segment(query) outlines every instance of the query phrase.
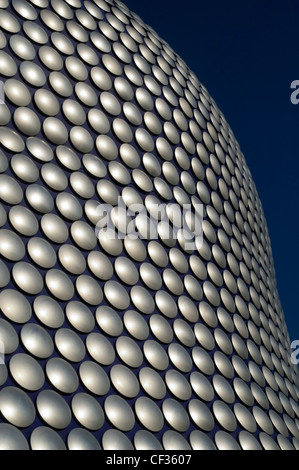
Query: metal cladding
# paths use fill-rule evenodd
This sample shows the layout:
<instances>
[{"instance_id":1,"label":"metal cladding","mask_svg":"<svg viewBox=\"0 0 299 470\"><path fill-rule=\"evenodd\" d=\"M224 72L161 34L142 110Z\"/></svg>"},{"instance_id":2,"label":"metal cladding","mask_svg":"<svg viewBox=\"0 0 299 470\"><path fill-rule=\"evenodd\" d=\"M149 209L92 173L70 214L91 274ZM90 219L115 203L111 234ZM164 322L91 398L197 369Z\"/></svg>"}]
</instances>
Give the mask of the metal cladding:
<instances>
[{"instance_id":1,"label":"metal cladding","mask_svg":"<svg viewBox=\"0 0 299 470\"><path fill-rule=\"evenodd\" d=\"M261 203L240 147L218 106L182 59L153 30L119 0L11 0L0 0L0 75L5 91L4 102L0 107L0 340L4 347L4 361L0 365L0 449L137 449L177 450L196 449L299 449L298 371L292 362L289 337L277 291L270 242ZM191 246L185 243L196 221L198 205L203 206L202 240L196 238ZM135 204L141 209L135 219L138 236L133 238L125 231L133 220L128 208ZM106 231L99 217L99 208L110 206L111 225ZM175 209L182 213L188 204L185 231L177 223ZM172 230L156 209L163 204Z\"/></svg>"}]
</instances>

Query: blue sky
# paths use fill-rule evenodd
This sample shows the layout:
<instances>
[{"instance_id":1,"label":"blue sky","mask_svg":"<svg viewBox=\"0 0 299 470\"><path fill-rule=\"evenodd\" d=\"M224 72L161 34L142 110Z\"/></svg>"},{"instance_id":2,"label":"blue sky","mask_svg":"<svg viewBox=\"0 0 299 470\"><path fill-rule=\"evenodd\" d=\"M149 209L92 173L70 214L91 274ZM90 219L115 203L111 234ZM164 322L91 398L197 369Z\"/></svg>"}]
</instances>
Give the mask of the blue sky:
<instances>
[{"instance_id":1,"label":"blue sky","mask_svg":"<svg viewBox=\"0 0 299 470\"><path fill-rule=\"evenodd\" d=\"M245 2L234 0L189 0L185 2L170 0L152 0L148 2L137 0L125 0L126 5L157 31L183 59L207 89L221 109L241 146L261 198L270 235L280 297L285 314L291 340L299 339L299 312L298 303L299 279L298 221L299 207L299 105L291 104L291 83L299 78L299 50L298 30L299 2L295 0L252 0Z\"/></svg>"}]
</instances>

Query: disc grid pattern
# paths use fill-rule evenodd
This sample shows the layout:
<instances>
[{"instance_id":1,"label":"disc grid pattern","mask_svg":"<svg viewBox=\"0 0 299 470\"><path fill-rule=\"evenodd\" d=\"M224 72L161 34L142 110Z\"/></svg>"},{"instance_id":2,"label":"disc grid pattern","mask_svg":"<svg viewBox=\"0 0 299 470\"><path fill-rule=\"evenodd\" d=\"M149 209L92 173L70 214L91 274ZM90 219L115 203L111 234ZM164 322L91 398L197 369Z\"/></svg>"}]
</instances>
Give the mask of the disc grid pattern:
<instances>
[{"instance_id":1,"label":"disc grid pattern","mask_svg":"<svg viewBox=\"0 0 299 470\"><path fill-rule=\"evenodd\" d=\"M269 236L261 202L242 151L221 111L194 73L161 37L118 0L11 0L0 0L0 78L4 83L5 99L0 109L0 339L4 347L4 364L0 365L0 449L175 449L299 449L298 371L291 361L290 341L277 290ZM197 204L204 204L203 242L196 240L193 249L186 249L184 231L170 237L157 215L157 238L152 240L147 231L149 217L155 218L157 204L168 205L171 220L171 203L182 208L189 203L195 215ZM98 224L98 204L113 206L111 218L117 232L129 221L125 208L137 203L145 210L135 218L141 238L120 237L113 240ZM117 206L121 196L124 208Z\"/></svg>"}]
</instances>

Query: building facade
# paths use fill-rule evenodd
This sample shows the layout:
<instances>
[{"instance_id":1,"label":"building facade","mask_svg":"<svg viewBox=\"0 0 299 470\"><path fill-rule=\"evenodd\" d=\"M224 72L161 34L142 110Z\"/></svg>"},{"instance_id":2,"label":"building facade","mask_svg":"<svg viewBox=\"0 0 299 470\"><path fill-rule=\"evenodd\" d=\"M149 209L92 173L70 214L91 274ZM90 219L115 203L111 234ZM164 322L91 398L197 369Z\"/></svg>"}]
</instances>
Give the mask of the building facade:
<instances>
[{"instance_id":1,"label":"building facade","mask_svg":"<svg viewBox=\"0 0 299 470\"><path fill-rule=\"evenodd\" d=\"M196 450L201 449L298 449L299 443L298 371L291 359L290 341L277 290L271 246L261 202L239 144L213 98L171 46L119 0L35 0L0 0L0 76L3 92L0 113L0 449Z\"/></svg>"}]
</instances>

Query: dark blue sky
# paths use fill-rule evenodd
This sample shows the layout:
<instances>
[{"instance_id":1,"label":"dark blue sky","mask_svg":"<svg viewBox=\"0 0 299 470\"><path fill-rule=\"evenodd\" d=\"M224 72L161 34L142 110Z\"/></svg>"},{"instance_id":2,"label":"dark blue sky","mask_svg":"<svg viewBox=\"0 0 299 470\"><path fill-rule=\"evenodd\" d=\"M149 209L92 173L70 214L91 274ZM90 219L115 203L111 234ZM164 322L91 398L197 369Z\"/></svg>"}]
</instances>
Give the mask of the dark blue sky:
<instances>
[{"instance_id":1,"label":"dark blue sky","mask_svg":"<svg viewBox=\"0 0 299 470\"><path fill-rule=\"evenodd\" d=\"M124 0L127 6L157 31L183 59L210 93L225 116L241 146L261 198L270 234L280 297L292 341L299 338L299 311L298 304L299 282L298 218L299 208L299 105L293 105L290 100L292 91L290 87L292 81L299 80L299 0L251 0L244 2L233 0L190 0L177 2L173 0L152 0L145 2L138 0Z\"/></svg>"}]
</instances>

